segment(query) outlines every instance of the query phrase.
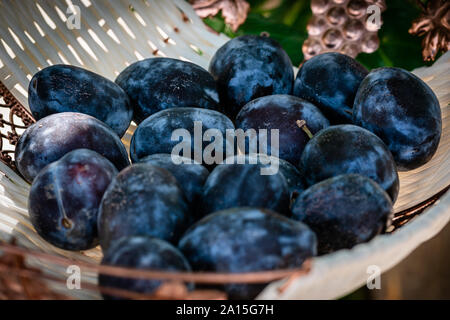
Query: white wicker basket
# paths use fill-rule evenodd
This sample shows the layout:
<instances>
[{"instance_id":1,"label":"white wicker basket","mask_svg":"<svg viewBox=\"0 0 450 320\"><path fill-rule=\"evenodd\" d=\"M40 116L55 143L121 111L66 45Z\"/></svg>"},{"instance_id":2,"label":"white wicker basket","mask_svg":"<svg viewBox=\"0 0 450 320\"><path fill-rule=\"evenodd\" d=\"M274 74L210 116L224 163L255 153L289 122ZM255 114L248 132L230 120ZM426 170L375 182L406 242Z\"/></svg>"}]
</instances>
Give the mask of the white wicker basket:
<instances>
[{"instance_id":1,"label":"white wicker basket","mask_svg":"<svg viewBox=\"0 0 450 320\"><path fill-rule=\"evenodd\" d=\"M66 63L84 67L112 79L129 64L140 59L155 56L165 56L190 60L206 69L214 52L229 39L225 36L212 33L197 16L188 3L183 0L163 1L153 0L28 0L24 1L0 0L0 80L23 105L27 106L26 91L30 77L41 68L55 63ZM368 278L367 268L375 264L383 272L397 264L422 243L434 236L446 225L450 218L450 192L440 193L440 199L418 216L391 233L379 236L368 243L359 245L351 250L345 250L313 259L312 270L308 275L290 279L290 284L282 291L278 290L285 280L270 284L259 296L263 299L297 299L338 298L365 284ZM409 209L429 199L448 187L450 178L450 52L441 57L431 68L419 68L413 72L428 83L437 95L442 108L443 124L443 133L439 149L431 161L419 169L400 174L400 194L395 206L396 213ZM0 239L7 240L14 236L20 245L35 250L40 250L80 261L97 262L102 257L99 249L81 253L73 253L60 250L43 241L34 231L28 219L27 200L29 185L4 163L0 162ZM12 127L5 126L0 129L2 136L2 151L15 150L8 135ZM97 294L87 290L71 291L66 290L65 294L79 298L99 298ZM43 269L52 274L65 274L63 268L36 260ZM96 274L86 273L83 279L88 283L96 283ZM9 108L0 108L4 119L10 119ZM128 145L132 127L123 141ZM71 29L69 25L75 26L79 16L80 28ZM21 128L13 128L20 134Z\"/></svg>"}]
</instances>

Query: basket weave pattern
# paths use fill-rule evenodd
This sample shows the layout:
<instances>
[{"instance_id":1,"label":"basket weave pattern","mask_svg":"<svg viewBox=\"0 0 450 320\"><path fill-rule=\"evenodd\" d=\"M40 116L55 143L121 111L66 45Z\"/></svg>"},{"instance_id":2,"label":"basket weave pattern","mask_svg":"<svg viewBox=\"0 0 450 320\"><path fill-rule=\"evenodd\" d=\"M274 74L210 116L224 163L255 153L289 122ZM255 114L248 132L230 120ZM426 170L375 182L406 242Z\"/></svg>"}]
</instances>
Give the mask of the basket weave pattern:
<instances>
[{"instance_id":1,"label":"basket weave pattern","mask_svg":"<svg viewBox=\"0 0 450 320\"><path fill-rule=\"evenodd\" d=\"M0 130L1 134L0 175L0 240L8 242L14 237L20 246L32 251L22 251L13 246L3 244L3 250L17 256L28 256L27 262L12 259L0 265L16 271L19 264L28 276L44 270L41 279L56 280L50 286L47 298L59 291L72 298L99 298L95 286L101 252L97 249L79 253L68 252L53 247L38 236L28 220L27 201L29 186L15 171L13 155L14 146L23 130L34 121L28 111L26 90L31 75L49 64L67 63L84 67L112 79L129 64L144 57L163 56L189 60L206 68L214 52L227 41L227 37L210 32L184 0L164 1L143 1L71 0L72 8L63 0L42 0L24 1L0 0ZM378 265L384 271L398 263L420 244L433 236L443 228L450 218L448 186L450 177L450 55L446 53L433 67L413 71L433 88L441 104L443 120L443 135L437 153L429 163L413 171L400 174L400 194L395 206L396 215L391 233L377 237L367 244L314 259L309 273L309 264L300 270L274 272L247 275L243 279L249 281L263 277L267 282L290 277L273 283L261 294L260 298L336 298L362 285L367 277L366 269L369 264ZM71 264L83 265L83 288L93 290L69 291L65 289L65 268ZM179 281L193 279L182 275L171 285L164 287L154 298L171 297L192 298L180 285ZM77 5L81 10L80 29L69 29L67 24ZM194 297L224 297L220 292L194 292ZM207 277L220 283L221 275L194 275L196 282ZM123 140L127 147L134 128L132 126ZM40 256L35 252L45 252L50 255ZM165 276L148 273L146 277ZM24 265L30 265L31 270L24 269ZM236 282L240 279L228 277ZM26 294L22 292L25 297L34 297Z\"/></svg>"}]
</instances>

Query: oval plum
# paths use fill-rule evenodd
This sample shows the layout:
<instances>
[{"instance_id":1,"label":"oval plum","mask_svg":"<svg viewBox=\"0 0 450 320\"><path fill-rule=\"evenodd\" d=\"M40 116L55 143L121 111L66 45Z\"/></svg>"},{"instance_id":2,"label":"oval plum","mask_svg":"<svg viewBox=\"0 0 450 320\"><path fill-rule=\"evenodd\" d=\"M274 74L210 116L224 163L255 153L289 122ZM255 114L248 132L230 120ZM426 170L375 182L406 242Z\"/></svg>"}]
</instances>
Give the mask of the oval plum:
<instances>
[{"instance_id":1,"label":"oval plum","mask_svg":"<svg viewBox=\"0 0 450 320\"><path fill-rule=\"evenodd\" d=\"M257 156L260 163L267 167L276 162L278 167L279 172L283 175L286 181L288 188L290 196L290 200L291 206L294 201L306 188L303 179L303 175L301 171L297 169L294 165L289 162L288 161L271 156L270 157L261 153L256 155L250 155L251 158Z\"/></svg>"},{"instance_id":2,"label":"oval plum","mask_svg":"<svg viewBox=\"0 0 450 320\"><path fill-rule=\"evenodd\" d=\"M287 183L285 178L279 171L272 174L263 174L262 168L267 166L257 161L253 164L249 161L249 157L237 156L233 158L226 159L224 163L217 166L210 174L204 186L201 202L202 215L206 215L221 210L238 207L257 207L270 209L285 215L290 215L289 208L289 192Z\"/></svg>"},{"instance_id":3,"label":"oval plum","mask_svg":"<svg viewBox=\"0 0 450 320\"><path fill-rule=\"evenodd\" d=\"M306 146L302 155L300 163L307 186L311 186L323 180L339 175L349 173L361 174L370 178L379 184L390 196L393 202L397 199L399 188L399 179L395 162L389 150L382 140L368 130L352 125L339 125L330 127L321 131L313 137Z\"/></svg>"},{"instance_id":4,"label":"oval plum","mask_svg":"<svg viewBox=\"0 0 450 320\"><path fill-rule=\"evenodd\" d=\"M46 68L36 73L30 82L28 93L30 98L28 98L30 109L35 119L39 120L52 114L66 112L76 112L90 115L109 125L121 138L130 125L133 113L128 97L124 90L119 86L113 82L99 75L84 69L78 67L67 65L55 65Z\"/></svg>"},{"instance_id":5,"label":"oval plum","mask_svg":"<svg viewBox=\"0 0 450 320\"><path fill-rule=\"evenodd\" d=\"M111 128L95 118L88 115L77 113L58 113L42 119L28 128L20 138L15 150L15 157L18 170L28 182L32 182L36 175L47 165L59 159L67 153L76 149L89 149L97 152L112 162L119 171L129 165L129 160L127 152L121 141Z\"/></svg>"},{"instance_id":6,"label":"oval plum","mask_svg":"<svg viewBox=\"0 0 450 320\"><path fill-rule=\"evenodd\" d=\"M263 271L292 268L299 268L305 260L315 255L317 250L317 242L316 235L304 224L287 218L269 210L250 208L236 208L215 213L206 217L190 228L180 240L179 247L188 260L195 271L212 271L228 273L235 273ZM230 299L252 299L263 289L266 284L228 284L223 286Z\"/></svg>"},{"instance_id":7,"label":"oval plum","mask_svg":"<svg viewBox=\"0 0 450 320\"><path fill-rule=\"evenodd\" d=\"M67 154L59 160L45 167L34 180L30 191L28 208L31 222L40 236L52 244L61 249L78 251L91 249L98 244L97 222L98 209L103 195L112 180L118 172L112 163L94 151L83 149L78 149Z\"/></svg>"},{"instance_id":8,"label":"oval plum","mask_svg":"<svg viewBox=\"0 0 450 320\"><path fill-rule=\"evenodd\" d=\"M377 184L372 180L363 176L354 174L342 175L319 182L303 192L293 205L293 218L306 224L315 232L318 238L318 254L326 254L341 249L349 249L356 245L370 240L377 235L385 231L390 224L393 216L392 202L388 194Z\"/></svg>"},{"instance_id":9,"label":"oval plum","mask_svg":"<svg viewBox=\"0 0 450 320\"><path fill-rule=\"evenodd\" d=\"M392 153L400 170L410 170L415 169L428 162L434 155L438 147L442 131L442 118L440 105L436 96L428 85L413 74L405 70L397 68L380 68L374 70L363 80L356 96L353 113L353 122L367 129L381 138L386 144Z\"/></svg>"},{"instance_id":10,"label":"oval plum","mask_svg":"<svg viewBox=\"0 0 450 320\"><path fill-rule=\"evenodd\" d=\"M107 250L113 242L123 237L140 236L146 236L158 238L171 242L176 242L191 220L189 216L188 207L182 190L174 176L167 170L144 163L133 165L120 172L110 185L103 197L99 210L98 225L100 244L103 249Z\"/></svg>"},{"instance_id":11,"label":"oval plum","mask_svg":"<svg viewBox=\"0 0 450 320\"><path fill-rule=\"evenodd\" d=\"M198 202L201 196L204 185L209 174L209 171L203 166L195 162L190 159L168 154L156 154L143 158L139 163L147 163L168 170L177 180L183 190L188 202L193 210L197 209ZM173 159L176 159L178 164L174 163Z\"/></svg>"},{"instance_id":12,"label":"oval plum","mask_svg":"<svg viewBox=\"0 0 450 320\"><path fill-rule=\"evenodd\" d=\"M178 272L189 272L191 269L189 263L179 250L163 240L145 237L130 237L128 238L123 238L119 240L105 252L102 265L130 268L141 270L169 271ZM164 282L160 280L151 280L117 277L100 274L98 279L99 285L105 288L112 288L145 294L153 294ZM108 295L102 295L106 300L117 300L121 298L119 297ZM192 289L194 285L190 284L188 288Z\"/></svg>"},{"instance_id":13,"label":"oval plum","mask_svg":"<svg viewBox=\"0 0 450 320\"><path fill-rule=\"evenodd\" d=\"M234 119L242 107L250 101L260 97L275 94L291 94L293 85L294 76L293 67L290 58L280 45L274 40L267 37L250 35L244 35L230 40L217 51L211 60L209 69L217 83L220 99L226 115Z\"/></svg>"},{"instance_id":14,"label":"oval plum","mask_svg":"<svg viewBox=\"0 0 450 320\"><path fill-rule=\"evenodd\" d=\"M202 141L206 132L211 129L220 133L221 137L226 137L226 129L234 129L234 125L231 120L217 111L197 108L173 108L161 111L151 116L141 123L136 130L132 138L130 149L131 158L133 162L138 162L146 156L161 153L172 154L174 147L183 142L188 144L187 150L191 155L176 154L182 156L197 160L195 156L196 153L203 157L203 151L211 142ZM220 150L224 156L227 152L227 148L234 152L233 148L228 146L227 140L223 138ZM184 131L176 139L172 139L173 134L180 130ZM211 166L214 163L206 163ZM202 163L203 159L197 161ZM198 143L198 148L195 147Z\"/></svg>"},{"instance_id":15,"label":"oval plum","mask_svg":"<svg viewBox=\"0 0 450 320\"><path fill-rule=\"evenodd\" d=\"M123 88L130 98L134 111L134 120L139 124L151 115L157 112L168 108L181 107L194 107L219 110L219 98L216 88L216 84L210 73L199 66L189 62L168 58L151 58L134 63L127 68L116 78L116 83Z\"/></svg>"},{"instance_id":16,"label":"oval plum","mask_svg":"<svg viewBox=\"0 0 450 320\"><path fill-rule=\"evenodd\" d=\"M329 126L329 122L314 105L304 100L297 97L286 95L272 95L253 100L244 106L239 113L236 119L236 127L245 131L252 129L256 130L265 129L268 131L267 144L267 154L273 154L272 146L272 142L270 134L271 130L278 130L279 138L274 147L279 153L279 158L286 160L297 165L306 144L310 139L307 133L299 127L298 121L303 120L310 131L313 134ZM245 150L240 151L248 153L248 146Z\"/></svg>"},{"instance_id":17,"label":"oval plum","mask_svg":"<svg viewBox=\"0 0 450 320\"><path fill-rule=\"evenodd\" d=\"M299 70L294 85L294 95L309 101L316 105L329 120L333 124L352 123L352 109L356 93L361 82L368 73L367 69L354 59L341 53L333 52L318 55L305 62Z\"/></svg>"}]
</instances>

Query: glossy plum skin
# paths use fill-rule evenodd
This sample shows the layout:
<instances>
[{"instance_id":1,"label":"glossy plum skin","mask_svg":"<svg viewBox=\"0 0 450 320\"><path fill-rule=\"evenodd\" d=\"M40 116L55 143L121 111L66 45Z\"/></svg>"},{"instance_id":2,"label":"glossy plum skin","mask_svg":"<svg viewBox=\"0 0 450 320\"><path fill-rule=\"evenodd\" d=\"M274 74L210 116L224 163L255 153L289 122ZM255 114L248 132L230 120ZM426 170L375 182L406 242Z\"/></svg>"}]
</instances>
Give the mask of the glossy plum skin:
<instances>
[{"instance_id":1,"label":"glossy plum skin","mask_svg":"<svg viewBox=\"0 0 450 320\"><path fill-rule=\"evenodd\" d=\"M252 101L245 105L236 118L236 127L246 131L250 129L267 129L269 134L272 129L279 130L279 141L278 145L279 153L279 158L286 160L294 164L298 164L301 155L306 144L310 139L305 131L298 126L297 121L304 120L308 129L314 134L323 129L329 126L329 122L314 105L300 98L288 95L273 95L259 98ZM270 134L267 140L267 153L272 155ZM248 145L245 151L248 152Z\"/></svg>"},{"instance_id":2,"label":"glossy plum skin","mask_svg":"<svg viewBox=\"0 0 450 320\"><path fill-rule=\"evenodd\" d=\"M321 181L338 175L350 173L360 174L369 177L380 185L390 196L393 202L397 199L399 188L399 179L394 160L386 145L376 136L368 130L352 125L337 125L323 130L313 137L306 146L301 158L300 165L303 171L306 185L311 186Z\"/></svg>"},{"instance_id":3,"label":"glossy plum skin","mask_svg":"<svg viewBox=\"0 0 450 320\"><path fill-rule=\"evenodd\" d=\"M102 265L148 270L162 271L185 272L191 271L189 263L179 250L168 243L162 240L146 237L128 237L119 240L109 249L105 253L102 261ZM163 281L159 280L148 280L117 277L99 274L99 285L106 288L114 288L144 294L152 294L159 288ZM106 300L117 300L121 298L109 295L102 295ZM192 289L192 285L188 286Z\"/></svg>"},{"instance_id":4,"label":"glossy plum skin","mask_svg":"<svg viewBox=\"0 0 450 320\"><path fill-rule=\"evenodd\" d=\"M113 82L99 75L84 69L78 67L66 65L55 65L46 68L36 73L30 82L28 93L29 93L29 105L32 113L35 119L39 120L52 114L64 112L76 112L90 115L109 125L121 138L130 125L133 113L128 97L124 90L119 86Z\"/></svg>"},{"instance_id":5,"label":"glossy plum skin","mask_svg":"<svg viewBox=\"0 0 450 320\"><path fill-rule=\"evenodd\" d=\"M38 234L50 243L61 249L78 251L91 249L98 244L97 225L98 208L104 193L112 180L117 174L117 170L111 162L94 151L83 149L78 149L67 154L59 160L50 164L41 171L32 184L29 197L29 211L30 219Z\"/></svg>"},{"instance_id":6,"label":"glossy plum skin","mask_svg":"<svg viewBox=\"0 0 450 320\"><path fill-rule=\"evenodd\" d=\"M181 239L179 245L180 250L186 257L195 271L210 271L228 273L238 273L274 270L300 267L307 258L316 255L317 240L315 234L304 224L287 218L269 210L252 208L236 208L215 213L206 217L190 228ZM253 299L267 284L227 284L222 287L224 288L230 299Z\"/></svg>"},{"instance_id":7,"label":"glossy plum skin","mask_svg":"<svg viewBox=\"0 0 450 320\"><path fill-rule=\"evenodd\" d=\"M23 134L19 140L15 150L15 157L18 170L28 182L32 182L36 175L47 165L59 159L67 153L76 149L89 149L97 152L112 162L119 171L129 165L129 161L127 152L119 137L114 132L111 128L95 118L88 115L77 113L58 113L42 119L28 128Z\"/></svg>"},{"instance_id":8,"label":"glossy plum skin","mask_svg":"<svg viewBox=\"0 0 450 320\"><path fill-rule=\"evenodd\" d=\"M195 210L202 193L203 187L209 175L209 171L203 166L195 162L190 159L177 156L173 156L178 161L182 161L183 163L179 165L174 163L171 154L156 154L143 158L139 163L147 163L168 170L177 180L184 193L191 208Z\"/></svg>"},{"instance_id":9,"label":"glossy plum skin","mask_svg":"<svg viewBox=\"0 0 450 320\"><path fill-rule=\"evenodd\" d=\"M290 215L289 208L289 189L285 178L281 172L271 175L261 175L261 168L265 166L260 163L252 164L246 159L245 164L239 164L237 159L241 156L236 156L233 160L227 159L224 163L217 166L210 174L204 186L201 202L201 207L203 216L218 211L238 207L255 207L271 209L281 214Z\"/></svg>"},{"instance_id":10,"label":"glossy plum skin","mask_svg":"<svg viewBox=\"0 0 450 320\"><path fill-rule=\"evenodd\" d=\"M413 74L403 69L386 67L373 70L362 82L356 97L353 112L353 119L354 123L365 128L379 136L386 144L392 153L400 170L409 170L416 169L430 160L437 150L442 132L442 118L440 105L436 96L428 85Z\"/></svg>"},{"instance_id":11,"label":"glossy plum skin","mask_svg":"<svg viewBox=\"0 0 450 320\"><path fill-rule=\"evenodd\" d=\"M174 176L167 170L144 163L133 165L120 172L112 182L103 197L99 210L98 225L100 244L103 250L107 250L112 243L123 237L140 236L146 236L158 238L171 242L176 242L187 227L190 220L186 201L180 186Z\"/></svg>"},{"instance_id":12,"label":"glossy plum skin","mask_svg":"<svg viewBox=\"0 0 450 320\"><path fill-rule=\"evenodd\" d=\"M218 50L212 59L210 65L209 70L217 82L217 86L220 98L225 114L234 119L242 107L249 102L259 97L275 94L291 94L293 85L294 76L293 67L289 57L280 45L275 41L267 37L249 35L245 35L233 39L229 41Z\"/></svg>"},{"instance_id":13,"label":"glossy plum skin","mask_svg":"<svg viewBox=\"0 0 450 320\"><path fill-rule=\"evenodd\" d=\"M178 129L185 129L190 133L191 139L191 158L194 159L194 122L201 122L203 131L202 132L202 137L207 129L215 129L220 131L225 138L227 129L234 129L234 123L224 115L216 111L197 108L173 108L161 111L151 116L141 123L136 130L132 138L130 149L131 158L133 162L138 162L143 158L149 155L162 153L171 154L174 147L180 143L182 139L175 141L171 140L173 132ZM225 154L227 144L226 139L223 139L223 154ZM203 149L212 142L210 142L203 142Z\"/></svg>"},{"instance_id":14,"label":"glossy plum skin","mask_svg":"<svg viewBox=\"0 0 450 320\"><path fill-rule=\"evenodd\" d=\"M134 120L139 124L152 114L165 109L177 107L194 107L219 110L219 98L216 88L216 84L210 73L199 66L189 62L168 58L152 58L134 63L124 70L116 79L116 83L123 88L130 98L134 111Z\"/></svg>"},{"instance_id":15,"label":"glossy plum skin","mask_svg":"<svg viewBox=\"0 0 450 320\"><path fill-rule=\"evenodd\" d=\"M352 109L356 93L361 82L368 73L368 70L351 57L338 53L324 53L316 56L305 62L298 72L294 85L294 95L309 101L318 107L326 117L330 120L331 124L352 123Z\"/></svg>"},{"instance_id":16,"label":"glossy plum skin","mask_svg":"<svg viewBox=\"0 0 450 320\"><path fill-rule=\"evenodd\" d=\"M388 194L377 184L372 180L364 176L353 174L347 174L328 179L314 185L302 193L293 206L293 218L306 224L315 232L318 238L318 254L324 254L343 249L349 249L358 244L369 241L377 235L385 231L391 223L393 215L392 203Z\"/></svg>"}]
</instances>

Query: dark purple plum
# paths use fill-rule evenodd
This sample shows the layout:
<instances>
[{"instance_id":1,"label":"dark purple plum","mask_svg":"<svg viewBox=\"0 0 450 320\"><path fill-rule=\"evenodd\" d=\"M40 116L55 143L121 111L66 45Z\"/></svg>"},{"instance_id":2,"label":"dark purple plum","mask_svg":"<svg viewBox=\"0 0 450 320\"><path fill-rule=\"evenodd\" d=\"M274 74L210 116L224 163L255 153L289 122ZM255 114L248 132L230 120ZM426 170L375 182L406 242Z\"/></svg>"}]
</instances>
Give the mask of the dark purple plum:
<instances>
[{"instance_id":1,"label":"dark purple plum","mask_svg":"<svg viewBox=\"0 0 450 320\"><path fill-rule=\"evenodd\" d=\"M216 84L210 73L199 66L189 62L168 58L152 58L134 63L124 70L116 79L116 83L123 88L130 98L134 111L134 119L138 124L154 113L165 109L177 107L194 107L219 110L219 97L216 88Z\"/></svg>"},{"instance_id":2,"label":"dark purple plum","mask_svg":"<svg viewBox=\"0 0 450 320\"><path fill-rule=\"evenodd\" d=\"M438 147L442 131L442 118L440 105L436 96L428 85L413 74L403 69L386 67L373 70L362 82L356 97L353 112L353 119L354 123L367 129L381 138L386 144L392 153L399 169L404 170L410 170L415 169L428 162L434 155Z\"/></svg>"},{"instance_id":3,"label":"dark purple plum","mask_svg":"<svg viewBox=\"0 0 450 320\"><path fill-rule=\"evenodd\" d=\"M171 108L159 112L151 116L141 123L136 130L132 138L130 149L131 158L133 162L138 162L143 158L149 155L164 153L170 154L174 151L174 147L183 143L188 143L187 150L191 155L175 153L178 155L193 159L202 163L202 159L197 160L195 155L196 153L202 156L205 148L213 142L202 141L206 132L211 129L221 134L222 141L221 146L223 147L220 151L224 158L227 151L226 129L230 129L234 130L234 125L231 120L217 111L197 108ZM189 136L177 135L174 140L172 138L176 131L182 129ZM198 122L198 133L195 132L195 122ZM196 133L199 144L197 149L195 139ZM215 163L210 163L205 159L206 165L212 165ZM230 151L234 151L233 147L229 146Z\"/></svg>"},{"instance_id":4,"label":"dark purple plum","mask_svg":"<svg viewBox=\"0 0 450 320\"><path fill-rule=\"evenodd\" d=\"M287 218L269 210L252 208L236 208L215 213L206 217L190 228L180 240L179 247L195 271L210 271L226 273L240 273L293 268L299 268L306 259L316 255L317 240L315 234L304 224ZM253 299L267 284L225 284L224 288L230 299Z\"/></svg>"},{"instance_id":5,"label":"dark purple plum","mask_svg":"<svg viewBox=\"0 0 450 320\"><path fill-rule=\"evenodd\" d=\"M189 263L179 250L168 243L162 240L146 237L128 237L119 240L105 252L102 264L103 265L144 270L164 271L177 272L187 272L191 271ZM133 278L116 277L100 274L98 279L99 285L106 288L126 290L128 292L132 292L146 294L153 294L164 282L160 280L131 279ZM104 299L113 300L123 299L123 297L119 297L108 295L103 295ZM188 288L192 289L194 285L190 284Z\"/></svg>"},{"instance_id":6,"label":"dark purple plum","mask_svg":"<svg viewBox=\"0 0 450 320\"><path fill-rule=\"evenodd\" d=\"M355 174L346 174L325 180L314 185L302 193L293 205L293 219L303 222L315 232L318 238L318 254L324 254L343 249L350 249L357 244L369 241L377 235L384 232L390 226L393 215L392 202L388 194L376 183L367 177Z\"/></svg>"},{"instance_id":7,"label":"dark purple plum","mask_svg":"<svg viewBox=\"0 0 450 320\"><path fill-rule=\"evenodd\" d=\"M177 180L184 193L191 208L195 210L202 193L203 187L209 175L209 171L203 166L190 159L168 154L156 154L144 158L139 162L146 163L168 170ZM174 161L175 158L176 162L182 164L176 164Z\"/></svg>"},{"instance_id":8,"label":"dark purple plum","mask_svg":"<svg viewBox=\"0 0 450 320\"><path fill-rule=\"evenodd\" d=\"M399 179L395 162L389 150L382 140L368 130L352 125L337 125L323 130L313 137L306 146L302 155L300 163L300 167L302 168L306 185L311 186L323 180L343 174L350 174L348 173L360 174L370 178L379 184L390 196L393 202L397 199L399 188Z\"/></svg>"},{"instance_id":9,"label":"dark purple plum","mask_svg":"<svg viewBox=\"0 0 450 320\"><path fill-rule=\"evenodd\" d=\"M286 160L297 165L306 144L310 139L307 133L298 125L298 121L304 120L306 127L313 134L329 126L329 122L314 105L304 100L297 97L286 95L272 95L255 99L244 106L239 113L236 119L236 127L245 131L252 129L257 130L264 129L268 129L267 143L267 154L275 155L272 149L270 130L279 130L279 138L278 145L274 147L279 153L279 158ZM245 153L249 153L249 147L247 143Z\"/></svg>"},{"instance_id":10,"label":"dark purple plum","mask_svg":"<svg viewBox=\"0 0 450 320\"><path fill-rule=\"evenodd\" d=\"M98 244L97 222L98 210L103 195L113 178L118 174L117 170L111 162L96 152L85 149L78 149L67 154L59 160L45 167L34 180L30 191L28 208L31 222L40 236L50 243L61 249L78 251L91 249Z\"/></svg>"},{"instance_id":11,"label":"dark purple plum","mask_svg":"<svg viewBox=\"0 0 450 320\"><path fill-rule=\"evenodd\" d=\"M28 100L31 111L35 119L39 120L52 114L64 112L76 112L90 115L109 125L121 138L130 125L133 113L128 97L124 90L118 85L111 81L99 75L84 69L78 67L67 65L55 65L46 68L35 74L30 83L28 92L29 96Z\"/></svg>"},{"instance_id":12,"label":"dark purple plum","mask_svg":"<svg viewBox=\"0 0 450 320\"><path fill-rule=\"evenodd\" d=\"M225 114L234 119L242 107L250 101L263 96L278 94L291 94L293 85L294 76L293 67L290 58L280 45L275 40L262 36L245 35L233 39L229 41L218 50L211 61L209 69L214 78L217 82L217 86L220 98Z\"/></svg>"},{"instance_id":13,"label":"dark purple plum","mask_svg":"<svg viewBox=\"0 0 450 320\"><path fill-rule=\"evenodd\" d=\"M368 73L367 69L351 57L336 52L319 54L305 62L299 70L294 85L294 95L309 101L318 107L329 120L333 124L352 123L352 109L356 93L361 82Z\"/></svg>"},{"instance_id":14,"label":"dark purple plum","mask_svg":"<svg viewBox=\"0 0 450 320\"><path fill-rule=\"evenodd\" d=\"M293 201L306 189L303 180L303 174L292 164L285 160L263 154L252 154L245 156L255 159L266 168L270 168L272 164L272 168L269 172L273 172L274 174L277 169L285 178L290 196L290 204L293 204ZM237 157L243 157L242 155Z\"/></svg>"},{"instance_id":15,"label":"dark purple plum","mask_svg":"<svg viewBox=\"0 0 450 320\"><path fill-rule=\"evenodd\" d=\"M97 152L112 162L119 171L129 165L129 160L127 152L121 141L111 128L95 118L88 115L77 113L59 113L43 118L28 128L20 138L15 150L15 157L18 170L28 182L32 182L36 175L47 165L59 159L69 152L78 149L89 149Z\"/></svg>"},{"instance_id":16,"label":"dark purple plum","mask_svg":"<svg viewBox=\"0 0 450 320\"><path fill-rule=\"evenodd\" d=\"M168 170L144 163L130 166L119 173L104 194L99 210L98 225L100 244L103 250L107 250L113 242L123 237L140 236L146 236L158 238L171 242L176 242L191 220L189 216L188 207L183 193L175 177Z\"/></svg>"},{"instance_id":17,"label":"dark purple plum","mask_svg":"<svg viewBox=\"0 0 450 320\"><path fill-rule=\"evenodd\" d=\"M274 174L265 174L261 169L267 166L257 161L250 162L249 157L238 156L226 159L224 163L217 166L210 174L205 184L201 201L202 216L221 210L238 207L255 207L271 209L285 215L289 215L290 196L288 186L285 178L281 172L270 172Z\"/></svg>"}]
</instances>

